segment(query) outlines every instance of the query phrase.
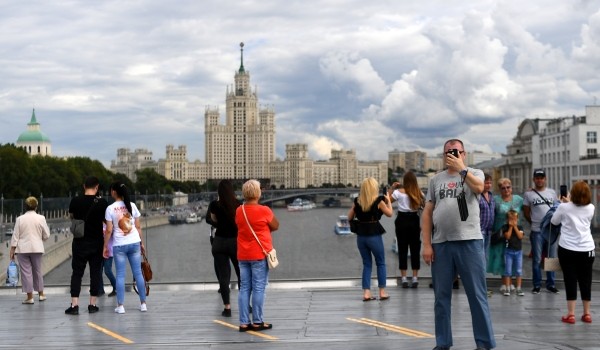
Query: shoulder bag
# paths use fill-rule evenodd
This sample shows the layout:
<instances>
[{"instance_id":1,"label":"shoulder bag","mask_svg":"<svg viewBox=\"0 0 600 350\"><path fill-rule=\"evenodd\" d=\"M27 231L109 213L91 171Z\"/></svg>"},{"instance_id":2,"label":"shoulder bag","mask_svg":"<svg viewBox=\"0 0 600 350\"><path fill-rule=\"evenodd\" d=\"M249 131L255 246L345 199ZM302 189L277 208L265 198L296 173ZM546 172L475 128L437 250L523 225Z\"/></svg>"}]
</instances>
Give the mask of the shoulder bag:
<instances>
[{"instance_id":1,"label":"shoulder bag","mask_svg":"<svg viewBox=\"0 0 600 350\"><path fill-rule=\"evenodd\" d=\"M244 215L246 221L250 229L261 248L267 259L269 269L275 269L279 264L278 257L277 259L276 251L274 248L269 252L267 253L249 222L245 211L245 207L246 206L242 205L242 211Z\"/></svg>"},{"instance_id":2,"label":"shoulder bag","mask_svg":"<svg viewBox=\"0 0 600 350\"><path fill-rule=\"evenodd\" d=\"M153 273L149 262L145 253L146 252L142 252L141 270L145 281L145 288L146 296L148 296L150 292L149 280L150 281L151 281L153 277ZM133 284L133 288L135 292L139 295L139 291L137 289L137 285L134 277Z\"/></svg>"},{"instance_id":3,"label":"shoulder bag","mask_svg":"<svg viewBox=\"0 0 600 350\"><path fill-rule=\"evenodd\" d=\"M76 219L72 219L71 222L70 230L74 237L75 238L80 238L84 237L85 231L84 232L85 225L85 221L87 220L92 209L98 201L98 199L94 197L94 200L92 204L88 210L84 220Z\"/></svg>"}]
</instances>

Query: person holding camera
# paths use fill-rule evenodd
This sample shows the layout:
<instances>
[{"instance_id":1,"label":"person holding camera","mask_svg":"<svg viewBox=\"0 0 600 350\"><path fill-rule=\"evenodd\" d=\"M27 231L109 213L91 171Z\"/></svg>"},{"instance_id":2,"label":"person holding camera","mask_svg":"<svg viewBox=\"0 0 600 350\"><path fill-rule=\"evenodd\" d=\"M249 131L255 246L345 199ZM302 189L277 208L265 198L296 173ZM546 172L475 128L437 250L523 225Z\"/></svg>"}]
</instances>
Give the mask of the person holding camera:
<instances>
[{"instance_id":1,"label":"person holding camera","mask_svg":"<svg viewBox=\"0 0 600 350\"><path fill-rule=\"evenodd\" d=\"M480 225L479 205L478 196L484 190L484 176L481 170L465 166L466 154L463 142L457 138L444 142L443 155L447 169L437 174L430 180L421 222L423 247L422 254L425 263L431 266L432 277L435 300L434 305L436 346L433 350L448 350L453 344L451 326L451 310L452 288L454 276L458 273L462 279L472 315L472 326L477 349L491 349L496 347L488 303L486 280L486 264L483 241Z\"/></svg>"}]
</instances>

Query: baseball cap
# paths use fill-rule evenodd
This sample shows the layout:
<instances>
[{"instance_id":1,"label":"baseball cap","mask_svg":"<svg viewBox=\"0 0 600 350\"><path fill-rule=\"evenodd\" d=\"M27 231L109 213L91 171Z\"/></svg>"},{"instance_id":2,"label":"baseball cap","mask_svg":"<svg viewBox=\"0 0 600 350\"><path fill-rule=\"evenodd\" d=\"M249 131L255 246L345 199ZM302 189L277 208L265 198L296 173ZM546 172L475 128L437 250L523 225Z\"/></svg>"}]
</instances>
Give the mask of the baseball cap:
<instances>
[{"instance_id":1,"label":"baseball cap","mask_svg":"<svg viewBox=\"0 0 600 350\"><path fill-rule=\"evenodd\" d=\"M545 177L546 175L544 170L542 169L535 169L533 173L533 177Z\"/></svg>"}]
</instances>

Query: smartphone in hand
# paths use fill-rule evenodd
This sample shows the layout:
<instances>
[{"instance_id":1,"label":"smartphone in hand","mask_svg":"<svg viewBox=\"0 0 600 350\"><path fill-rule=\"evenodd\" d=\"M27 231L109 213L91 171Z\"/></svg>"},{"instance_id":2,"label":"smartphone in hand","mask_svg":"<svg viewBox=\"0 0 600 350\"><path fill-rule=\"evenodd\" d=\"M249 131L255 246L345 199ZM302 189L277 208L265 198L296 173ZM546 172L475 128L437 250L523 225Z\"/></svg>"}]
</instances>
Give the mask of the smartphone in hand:
<instances>
[{"instance_id":1,"label":"smartphone in hand","mask_svg":"<svg viewBox=\"0 0 600 350\"><path fill-rule=\"evenodd\" d=\"M567 186L565 185L561 185L560 188L560 195L561 199L563 197L567 197Z\"/></svg>"},{"instance_id":2,"label":"smartphone in hand","mask_svg":"<svg viewBox=\"0 0 600 350\"><path fill-rule=\"evenodd\" d=\"M459 157L459 153L458 149L451 149L447 151L447 154L451 154L455 157L457 158Z\"/></svg>"}]
</instances>

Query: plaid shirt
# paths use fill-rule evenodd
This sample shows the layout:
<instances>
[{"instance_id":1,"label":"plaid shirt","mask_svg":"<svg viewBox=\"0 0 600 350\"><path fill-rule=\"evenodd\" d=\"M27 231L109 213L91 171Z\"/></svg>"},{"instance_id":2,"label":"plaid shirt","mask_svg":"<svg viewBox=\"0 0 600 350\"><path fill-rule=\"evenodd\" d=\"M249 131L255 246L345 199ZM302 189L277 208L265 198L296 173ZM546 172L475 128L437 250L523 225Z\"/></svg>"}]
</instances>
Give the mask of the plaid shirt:
<instances>
[{"instance_id":1,"label":"plaid shirt","mask_svg":"<svg viewBox=\"0 0 600 350\"><path fill-rule=\"evenodd\" d=\"M484 234L491 232L493 225L494 221L495 209L495 202L492 193L488 192L490 200L491 201L487 202L482 192L479 199L480 217L480 227L483 235Z\"/></svg>"}]
</instances>

